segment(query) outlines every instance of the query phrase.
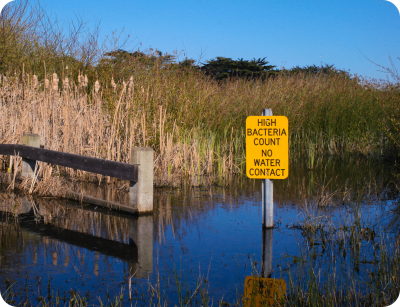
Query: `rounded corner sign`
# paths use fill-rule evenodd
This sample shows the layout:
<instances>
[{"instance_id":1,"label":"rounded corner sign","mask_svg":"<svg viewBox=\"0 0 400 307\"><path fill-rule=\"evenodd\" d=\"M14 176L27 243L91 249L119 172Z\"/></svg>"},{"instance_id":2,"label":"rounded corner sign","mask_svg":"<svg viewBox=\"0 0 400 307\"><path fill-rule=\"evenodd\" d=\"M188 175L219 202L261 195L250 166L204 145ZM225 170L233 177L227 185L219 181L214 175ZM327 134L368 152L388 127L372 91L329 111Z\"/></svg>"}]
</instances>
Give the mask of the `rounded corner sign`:
<instances>
[{"instance_id":1,"label":"rounded corner sign","mask_svg":"<svg viewBox=\"0 0 400 307\"><path fill-rule=\"evenodd\" d=\"M289 148L288 144L289 136L288 118L285 116L249 116L246 120L246 176L253 179L287 179L289 172Z\"/></svg>"}]
</instances>

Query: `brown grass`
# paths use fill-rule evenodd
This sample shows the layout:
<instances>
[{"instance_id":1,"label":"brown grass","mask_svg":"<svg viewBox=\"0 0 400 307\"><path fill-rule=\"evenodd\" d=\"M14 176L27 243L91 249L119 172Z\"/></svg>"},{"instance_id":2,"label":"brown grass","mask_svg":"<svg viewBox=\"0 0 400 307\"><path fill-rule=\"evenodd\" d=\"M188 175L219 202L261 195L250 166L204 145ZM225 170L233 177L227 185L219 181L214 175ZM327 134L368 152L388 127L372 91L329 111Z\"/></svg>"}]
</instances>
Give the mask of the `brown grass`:
<instances>
[{"instance_id":1,"label":"brown grass","mask_svg":"<svg viewBox=\"0 0 400 307\"><path fill-rule=\"evenodd\" d=\"M0 144L19 144L24 133L40 134L43 148L129 163L132 146L148 146L155 150L154 174L156 186L176 186L186 181L193 185L217 183L223 185L228 183L234 174L243 174L245 158L245 120L247 116L260 114L263 108L271 107L275 115L286 115L290 120L290 145L292 153L307 153L312 169L315 155L339 154L345 151L361 152L367 154L373 151L383 154L389 141L385 133L388 126L383 110L395 104L399 93L395 91L380 90L358 84L357 79L344 79L337 76L279 76L272 80L260 81L231 80L221 85L196 71L180 71L171 67L159 68L157 63L151 67L146 67L138 63L129 64L136 69L135 75L128 77L129 81L116 83L112 76L99 76L99 80L89 80L86 75L78 74L77 83L68 71L61 78L54 73L43 81L32 75L25 74L23 79L17 76L2 76L0 86ZM52 174L81 180L102 181L102 176L54 166ZM3 165L9 168L8 158L3 158Z\"/></svg>"},{"instance_id":2,"label":"brown grass","mask_svg":"<svg viewBox=\"0 0 400 307\"><path fill-rule=\"evenodd\" d=\"M113 113L109 111L97 80L95 89L91 99L83 89L82 83L75 86L70 80L67 87L64 78L64 85L62 90L58 90L58 76L54 73L51 80L52 86L39 88L37 84L37 76L27 76L27 82L23 83L4 77L0 93L3 98L0 112L1 124L0 143L20 144L23 133L32 133L41 135L41 144L48 149L130 163L131 146L151 146L155 151L155 162L154 169L156 176L156 185L176 185L180 183L183 177L188 177L192 183L198 182L198 177L204 175L213 176L213 165L215 157L212 140L201 138L198 131L194 129L188 132L184 132L184 141L178 141L180 130L178 125L175 121L171 132L166 132L167 113L161 104L154 115L149 114L139 106L132 104L134 94L132 81L128 84L123 84L121 89L115 96L116 104ZM50 168L39 170L40 174L53 174L74 178L96 181L102 181L101 176L55 166ZM227 172L233 158L232 153L222 161L223 175ZM13 167L11 158L10 168Z\"/></svg>"}]
</instances>

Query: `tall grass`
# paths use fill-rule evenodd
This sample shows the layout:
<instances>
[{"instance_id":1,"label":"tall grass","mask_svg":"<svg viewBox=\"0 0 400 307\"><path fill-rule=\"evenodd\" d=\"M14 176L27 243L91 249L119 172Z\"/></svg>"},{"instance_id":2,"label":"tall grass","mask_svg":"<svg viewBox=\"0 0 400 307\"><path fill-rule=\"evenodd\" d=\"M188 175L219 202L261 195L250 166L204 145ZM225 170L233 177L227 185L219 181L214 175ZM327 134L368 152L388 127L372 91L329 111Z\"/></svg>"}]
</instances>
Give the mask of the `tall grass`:
<instances>
[{"instance_id":1,"label":"tall grass","mask_svg":"<svg viewBox=\"0 0 400 307\"><path fill-rule=\"evenodd\" d=\"M157 51L129 53L109 53L125 46L126 40L121 42L117 37L101 44L98 39L98 27L92 32L85 32L84 22L78 20L69 33L65 33L56 21L52 22L38 4L27 0L8 4L0 16L0 120L0 143L20 143L22 133L39 133L46 148L129 163L131 146L150 146L156 151L155 170L157 185L178 185L184 178L194 185L209 183L226 184L234 174L243 173L245 161L245 120L247 116L261 114L263 108L272 108L274 115L286 115L289 119L290 151L295 155L305 153L308 157L311 170L317 155L351 152L396 156L399 147L400 91L398 86L389 84L384 87L357 77L350 78L339 74L277 74L274 79L258 80L230 79L225 82L218 82L206 76L198 69L177 64L177 55L162 54ZM56 168L68 176L102 180L102 177ZM3 159L3 167L10 167L8 159Z\"/></svg>"},{"instance_id":2,"label":"tall grass","mask_svg":"<svg viewBox=\"0 0 400 307\"><path fill-rule=\"evenodd\" d=\"M1 108L0 142L19 144L24 133L38 133L45 148L129 163L131 146L149 146L155 150L155 174L159 185L179 184L184 176L195 185L200 184L199 178L207 176L214 182L224 183L233 174L242 172L245 159L245 120L247 116L258 115L263 108L271 107L275 115L284 115L289 118L290 146L292 152L309 153L311 164L316 154L340 154L344 152L359 152L367 154L373 151L383 154L395 146L387 134L387 127L392 121L385 116L385 111L396 108L400 97L399 90L378 90L360 85L356 79L345 79L338 76L281 76L265 81L230 80L222 85L193 70L179 70L174 67L144 67L138 62L136 72L127 81L103 83L80 74L75 82L72 72L61 78L54 72L49 79L40 80L34 75L25 74L23 79L17 76L1 76L0 88ZM67 175L94 178L94 176L71 170L64 170Z\"/></svg>"}]
</instances>

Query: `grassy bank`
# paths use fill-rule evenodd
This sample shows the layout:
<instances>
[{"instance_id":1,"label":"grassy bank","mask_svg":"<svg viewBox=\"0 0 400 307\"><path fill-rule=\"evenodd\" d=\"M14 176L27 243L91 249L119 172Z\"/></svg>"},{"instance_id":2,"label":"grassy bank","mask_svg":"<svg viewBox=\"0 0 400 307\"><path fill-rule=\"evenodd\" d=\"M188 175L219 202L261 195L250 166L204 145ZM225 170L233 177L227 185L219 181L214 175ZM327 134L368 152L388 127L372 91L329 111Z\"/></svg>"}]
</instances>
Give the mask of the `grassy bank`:
<instances>
[{"instance_id":1,"label":"grassy bank","mask_svg":"<svg viewBox=\"0 0 400 307\"><path fill-rule=\"evenodd\" d=\"M46 148L129 163L131 146L149 146L155 150L155 172L157 185L179 185L184 178L194 185L209 183L227 184L231 175L243 173L245 161L245 120L247 116L260 115L263 108L272 108L273 114L288 116L289 122L291 156L295 158L305 153L312 164L316 156L348 152L396 157L400 142L400 92L398 84L381 84L350 76L341 70L314 67L315 74L302 69L274 71L274 78L247 79L239 78L216 81L187 59L185 66L178 62L179 54L164 54L156 50L129 52L119 50L126 42L115 38L103 43L98 40L98 29L87 31L84 21L79 21L71 33L62 32L55 21L50 21L40 6L26 0L7 5L0 17L0 28L4 39L0 40L0 143L21 143L22 133L39 133ZM57 172L73 178L103 179L92 175L57 168ZM12 163L8 157L3 160L3 168L10 168Z\"/></svg>"},{"instance_id":2,"label":"grassy bank","mask_svg":"<svg viewBox=\"0 0 400 307\"><path fill-rule=\"evenodd\" d=\"M230 80L222 85L194 70L183 71L172 68L143 67L138 64L138 69L126 82L103 84L96 80L88 80L81 74L76 82L67 69L63 77L53 74L41 81L34 75L19 77L2 76L0 85L1 105L0 143L20 143L23 133L38 133L45 148L129 163L131 146L149 146L155 150L155 174L159 185L173 185L186 178L197 185L200 176L207 176L214 182L223 182L231 175L243 172L245 160L245 120L247 116L260 114L262 108L272 108L274 114L288 116L290 128L290 148L293 156L304 153L310 156L351 152L366 154L372 153L381 155L396 154L396 121L400 91L394 88L378 90L372 86L360 86L358 79L345 79L338 76L281 76L264 81ZM87 84L91 82L95 84L90 92ZM73 177L73 170L65 170Z\"/></svg>"}]
</instances>

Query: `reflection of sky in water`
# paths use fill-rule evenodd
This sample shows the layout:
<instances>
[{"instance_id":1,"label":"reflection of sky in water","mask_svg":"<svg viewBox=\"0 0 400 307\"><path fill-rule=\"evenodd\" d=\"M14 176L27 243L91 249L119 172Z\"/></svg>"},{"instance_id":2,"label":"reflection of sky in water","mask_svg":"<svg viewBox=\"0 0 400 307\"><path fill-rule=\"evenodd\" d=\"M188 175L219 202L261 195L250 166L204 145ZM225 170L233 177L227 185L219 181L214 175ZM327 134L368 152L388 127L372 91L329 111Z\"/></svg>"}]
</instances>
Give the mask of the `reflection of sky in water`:
<instances>
[{"instance_id":1,"label":"reflection of sky in water","mask_svg":"<svg viewBox=\"0 0 400 307\"><path fill-rule=\"evenodd\" d=\"M178 297L175 279L175 274L181 277L183 294L196 289L196 284L200 279L215 303L221 298L232 303L243 290L244 278L253 274L252 263L260 270L262 243L261 210L261 199L259 189L255 192L247 192L237 196L221 190L210 196L208 189L194 189L187 193L172 191L158 191L158 208L153 219L153 269L151 273L141 272L141 278L133 278L133 296L141 301L141 293L148 299L148 282L155 283L159 274L161 286L171 303L177 304ZM104 246L96 245L95 241L89 248L83 247L91 240L89 236L82 238L86 241L79 246L52 237L43 237L29 230L11 231L15 227L2 221L2 235L0 277L0 291L5 291L5 278L16 281L14 288L15 294L23 290L27 281L29 292L37 297L39 279L42 286L42 295L47 297L47 287L49 278L53 294L60 288L60 297L64 295L63 291L78 290L82 296L89 292L89 298L93 303L99 295L104 303L107 299L107 288L112 298L119 293L124 286L124 298L127 299L127 293L129 270L139 268L122 256L115 256L116 251L110 251L107 256L104 248L108 243L104 241ZM276 204L274 210L274 221L279 223L273 233L273 272L272 277L279 278L281 269L293 264L293 256L300 256L299 248L308 248L302 237L302 230L290 227L307 218L304 207L299 206L296 202L286 200ZM381 202L366 196L360 213L362 226L372 225L389 216L387 212L388 208L396 206L396 202ZM329 211L320 211L313 216L328 216L332 219L319 219L323 226L329 228L330 223L337 223L344 220L348 226L354 224L356 206L350 202ZM315 264L317 268L325 268L328 259L336 256L338 265L342 262L349 270L353 266L349 254L344 257L337 255L337 249L330 246L323 252L320 245L316 245L316 251L319 256ZM365 254L374 243L363 240L359 255ZM372 264L360 263L360 276L370 268ZM380 225L384 227L393 218L388 218ZM130 223L127 218L118 225L125 225ZM128 242L122 234L120 242ZM390 229L382 228L386 233L390 235ZM88 229L86 233L95 233L94 229ZM312 205L310 201L308 208L310 213ZM99 212L92 216L101 216ZM204 278L210 282L204 284ZM283 278L287 279L287 275L283 274Z\"/></svg>"},{"instance_id":2,"label":"reflection of sky in water","mask_svg":"<svg viewBox=\"0 0 400 307\"><path fill-rule=\"evenodd\" d=\"M195 272L190 276L195 276L199 274L199 262L202 276L207 276L210 281L210 287L215 298L223 297L230 302L236 298L236 290L242 291L245 277L252 274L251 262L256 264L257 271L260 271L262 234L261 221L261 209L259 196L254 202L247 197L240 198L235 206L228 206L219 201L217 197L213 204L213 210L203 214L195 215L179 225L184 229L189 228L186 232L172 231L172 226L166 229L164 242L156 246L161 263L167 263L174 262L177 267L190 268ZM275 206L274 219L279 224L273 233L273 277L278 278L282 277L287 281L287 274L281 275L280 269L292 264L294 256L300 257L299 248L307 248L300 230L290 227L307 218L305 211L299 211L298 206L288 204L284 206ZM344 221L346 225L352 225L354 221L355 208L354 204L322 212L314 216L323 224ZM347 268L352 268L349 253L344 258L333 254L337 253L336 247L329 246L322 252L320 246L316 245L316 252L320 256L314 264L318 268L326 268L331 257L336 257L338 268L342 265ZM386 212L389 206L376 202L362 207L360 223L362 227L369 226L371 221L377 221L387 216ZM360 249L361 261L363 256L373 243L364 240ZM363 279L363 269L369 269L371 263L360 264L360 275ZM161 267L161 274L172 271ZM328 219L318 218L328 214ZM190 289L194 289L196 285L192 284ZM370 256L364 259L370 261Z\"/></svg>"}]
</instances>

